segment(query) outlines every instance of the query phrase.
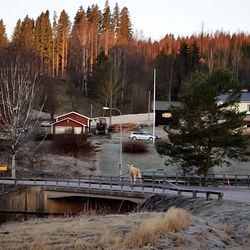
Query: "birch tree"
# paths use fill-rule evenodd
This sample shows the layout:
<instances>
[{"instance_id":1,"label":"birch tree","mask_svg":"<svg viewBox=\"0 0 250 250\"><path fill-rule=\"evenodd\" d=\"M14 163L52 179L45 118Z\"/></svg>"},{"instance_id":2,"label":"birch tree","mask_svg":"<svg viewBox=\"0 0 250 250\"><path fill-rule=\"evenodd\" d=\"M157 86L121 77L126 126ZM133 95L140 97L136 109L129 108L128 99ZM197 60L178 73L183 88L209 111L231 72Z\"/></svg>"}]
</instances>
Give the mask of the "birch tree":
<instances>
[{"instance_id":1,"label":"birch tree","mask_svg":"<svg viewBox=\"0 0 250 250\"><path fill-rule=\"evenodd\" d=\"M22 146L27 140L31 134L36 123L37 122L32 115L34 108L37 106L41 96L41 90L38 85L38 81L37 74L38 70L33 68L31 64L21 56L17 56L14 58L8 57L0 66L0 128L8 133L9 144L11 155L11 177L16 180L16 173L17 167L16 158L18 153ZM39 110L42 110L43 105L41 105Z\"/></svg>"}]
</instances>

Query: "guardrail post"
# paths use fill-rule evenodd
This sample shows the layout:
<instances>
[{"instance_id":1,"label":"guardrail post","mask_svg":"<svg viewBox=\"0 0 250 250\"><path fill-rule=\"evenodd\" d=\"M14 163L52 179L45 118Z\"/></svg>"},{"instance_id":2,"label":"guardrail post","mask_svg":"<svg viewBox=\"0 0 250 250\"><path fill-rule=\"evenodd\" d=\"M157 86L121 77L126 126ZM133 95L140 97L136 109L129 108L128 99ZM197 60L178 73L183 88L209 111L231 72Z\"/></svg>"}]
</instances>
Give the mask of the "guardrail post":
<instances>
[{"instance_id":1,"label":"guardrail post","mask_svg":"<svg viewBox=\"0 0 250 250\"><path fill-rule=\"evenodd\" d=\"M58 177L56 177L56 188L58 185Z\"/></svg>"},{"instance_id":2,"label":"guardrail post","mask_svg":"<svg viewBox=\"0 0 250 250\"><path fill-rule=\"evenodd\" d=\"M181 190L179 190L177 191L178 197L181 197Z\"/></svg>"},{"instance_id":3,"label":"guardrail post","mask_svg":"<svg viewBox=\"0 0 250 250\"><path fill-rule=\"evenodd\" d=\"M112 175L110 178L110 190L112 190Z\"/></svg>"},{"instance_id":4,"label":"guardrail post","mask_svg":"<svg viewBox=\"0 0 250 250\"><path fill-rule=\"evenodd\" d=\"M178 172L176 175L176 181L175 183L177 186L178 182Z\"/></svg>"},{"instance_id":5,"label":"guardrail post","mask_svg":"<svg viewBox=\"0 0 250 250\"><path fill-rule=\"evenodd\" d=\"M188 177L188 186L190 186L190 177Z\"/></svg>"},{"instance_id":6,"label":"guardrail post","mask_svg":"<svg viewBox=\"0 0 250 250\"><path fill-rule=\"evenodd\" d=\"M47 187L47 179L45 175L45 187Z\"/></svg>"},{"instance_id":7,"label":"guardrail post","mask_svg":"<svg viewBox=\"0 0 250 250\"><path fill-rule=\"evenodd\" d=\"M91 186L91 175L89 175L89 189Z\"/></svg>"},{"instance_id":8,"label":"guardrail post","mask_svg":"<svg viewBox=\"0 0 250 250\"><path fill-rule=\"evenodd\" d=\"M206 192L206 200L210 200L210 192Z\"/></svg>"},{"instance_id":9,"label":"guardrail post","mask_svg":"<svg viewBox=\"0 0 250 250\"><path fill-rule=\"evenodd\" d=\"M250 176L248 174L248 189L250 186Z\"/></svg>"},{"instance_id":10,"label":"guardrail post","mask_svg":"<svg viewBox=\"0 0 250 250\"><path fill-rule=\"evenodd\" d=\"M4 191L4 171L2 171L2 181L3 179L2 188L2 194Z\"/></svg>"},{"instance_id":11,"label":"guardrail post","mask_svg":"<svg viewBox=\"0 0 250 250\"><path fill-rule=\"evenodd\" d=\"M101 191L101 180L102 176L99 176L99 188Z\"/></svg>"},{"instance_id":12,"label":"guardrail post","mask_svg":"<svg viewBox=\"0 0 250 250\"><path fill-rule=\"evenodd\" d=\"M235 175L235 187L237 187L237 175Z\"/></svg>"},{"instance_id":13,"label":"guardrail post","mask_svg":"<svg viewBox=\"0 0 250 250\"><path fill-rule=\"evenodd\" d=\"M197 197L197 191L195 190L193 190L193 198L196 199Z\"/></svg>"},{"instance_id":14,"label":"guardrail post","mask_svg":"<svg viewBox=\"0 0 250 250\"><path fill-rule=\"evenodd\" d=\"M163 186L163 194L165 192L166 178L166 172L164 172Z\"/></svg>"},{"instance_id":15,"label":"guardrail post","mask_svg":"<svg viewBox=\"0 0 250 250\"><path fill-rule=\"evenodd\" d=\"M219 193L218 196L218 200L221 201L223 197L223 193Z\"/></svg>"},{"instance_id":16,"label":"guardrail post","mask_svg":"<svg viewBox=\"0 0 250 250\"><path fill-rule=\"evenodd\" d=\"M151 188L153 188L152 192L154 192L155 186L155 180L153 176L153 187Z\"/></svg>"},{"instance_id":17,"label":"guardrail post","mask_svg":"<svg viewBox=\"0 0 250 250\"><path fill-rule=\"evenodd\" d=\"M69 187L69 176L67 179L67 187Z\"/></svg>"},{"instance_id":18,"label":"guardrail post","mask_svg":"<svg viewBox=\"0 0 250 250\"><path fill-rule=\"evenodd\" d=\"M80 188L80 179L79 177L78 184L78 191Z\"/></svg>"}]
</instances>

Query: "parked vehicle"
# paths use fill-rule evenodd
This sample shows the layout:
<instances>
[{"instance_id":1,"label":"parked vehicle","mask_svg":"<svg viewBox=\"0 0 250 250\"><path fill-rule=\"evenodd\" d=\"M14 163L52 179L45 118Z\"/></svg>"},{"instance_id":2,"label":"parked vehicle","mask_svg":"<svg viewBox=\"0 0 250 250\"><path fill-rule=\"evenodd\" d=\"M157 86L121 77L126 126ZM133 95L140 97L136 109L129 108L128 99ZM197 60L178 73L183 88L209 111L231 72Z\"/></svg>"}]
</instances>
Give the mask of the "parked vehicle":
<instances>
[{"instance_id":1,"label":"parked vehicle","mask_svg":"<svg viewBox=\"0 0 250 250\"><path fill-rule=\"evenodd\" d=\"M51 123L48 121L43 121L40 123L40 127L51 127Z\"/></svg>"},{"instance_id":2,"label":"parked vehicle","mask_svg":"<svg viewBox=\"0 0 250 250\"><path fill-rule=\"evenodd\" d=\"M153 139L157 140L162 138L158 137L160 136L154 135L151 133L147 131L132 131L129 136L130 139L135 140L147 140L152 141Z\"/></svg>"},{"instance_id":3,"label":"parked vehicle","mask_svg":"<svg viewBox=\"0 0 250 250\"><path fill-rule=\"evenodd\" d=\"M96 122L95 133L97 135L102 134L107 135L108 133L108 125L105 117L97 117L99 118L94 118L95 122Z\"/></svg>"}]
</instances>

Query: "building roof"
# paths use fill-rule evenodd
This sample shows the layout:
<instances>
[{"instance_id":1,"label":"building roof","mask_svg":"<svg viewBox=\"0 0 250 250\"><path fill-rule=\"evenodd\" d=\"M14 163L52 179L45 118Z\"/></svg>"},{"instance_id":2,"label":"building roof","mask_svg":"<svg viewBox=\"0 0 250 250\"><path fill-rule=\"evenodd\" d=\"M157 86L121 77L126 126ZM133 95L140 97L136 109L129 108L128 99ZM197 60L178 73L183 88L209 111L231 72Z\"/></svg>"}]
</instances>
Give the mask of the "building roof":
<instances>
[{"instance_id":1,"label":"building roof","mask_svg":"<svg viewBox=\"0 0 250 250\"><path fill-rule=\"evenodd\" d=\"M159 111L165 111L169 110L171 106L176 107L180 107L181 103L176 101L155 101L155 109ZM152 103L152 108L153 106L153 101Z\"/></svg>"},{"instance_id":2,"label":"building roof","mask_svg":"<svg viewBox=\"0 0 250 250\"><path fill-rule=\"evenodd\" d=\"M240 102L250 102L250 92L243 92L241 93ZM221 95L217 98L221 101L224 101L228 98L229 94L230 93L226 93Z\"/></svg>"},{"instance_id":3,"label":"building roof","mask_svg":"<svg viewBox=\"0 0 250 250\"><path fill-rule=\"evenodd\" d=\"M81 114L74 111L70 111L72 112L68 112L68 113L57 116L56 119L61 118L59 117L67 116L71 114L75 114L82 117L87 119L90 120L90 118Z\"/></svg>"},{"instance_id":4,"label":"building roof","mask_svg":"<svg viewBox=\"0 0 250 250\"><path fill-rule=\"evenodd\" d=\"M57 121L51 124L52 127L54 125L60 123L66 120L69 120L78 124L82 126L86 127L86 125L79 122L75 120L68 117L65 118L59 121Z\"/></svg>"}]
</instances>

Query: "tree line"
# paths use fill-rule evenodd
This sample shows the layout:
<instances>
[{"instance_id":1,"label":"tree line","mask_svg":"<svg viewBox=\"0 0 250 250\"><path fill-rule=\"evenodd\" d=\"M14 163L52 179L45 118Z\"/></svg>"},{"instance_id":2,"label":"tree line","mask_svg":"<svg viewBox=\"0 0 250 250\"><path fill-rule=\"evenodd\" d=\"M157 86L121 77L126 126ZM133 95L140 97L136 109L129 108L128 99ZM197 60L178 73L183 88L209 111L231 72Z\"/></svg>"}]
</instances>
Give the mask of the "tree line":
<instances>
[{"instance_id":1,"label":"tree line","mask_svg":"<svg viewBox=\"0 0 250 250\"><path fill-rule=\"evenodd\" d=\"M167 34L164 38L158 41L147 39L133 32L129 11L127 7L120 8L117 3L112 10L107 0L102 11L97 4L90 6L85 10L83 6L79 8L71 25L67 12L63 10L58 17L55 12L51 22L49 11L43 12L35 20L27 16L22 20L17 21L12 37L8 41L5 29L4 20L0 20L0 53L10 53L10 51L18 51L24 53L36 53L37 67L40 75L63 79L79 89L83 96L90 98L98 105L105 106L118 107L125 113L146 112L148 99L153 86L153 68L157 69L157 87L156 96L157 100L178 100L182 83L189 78L192 72L197 71L209 73L218 68L227 68L242 82L242 88L249 88L250 76L249 68L250 64L250 35L242 33L232 34L220 31L210 34L202 31L198 34L187 37L175 37L171 34Z\"/></svg>"}]
</instances>

